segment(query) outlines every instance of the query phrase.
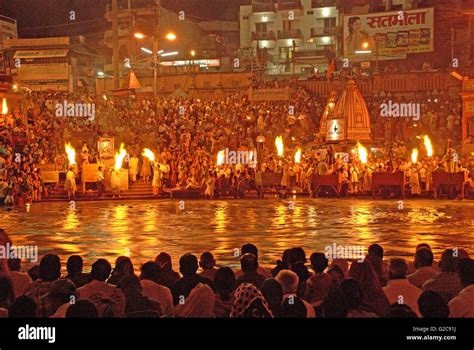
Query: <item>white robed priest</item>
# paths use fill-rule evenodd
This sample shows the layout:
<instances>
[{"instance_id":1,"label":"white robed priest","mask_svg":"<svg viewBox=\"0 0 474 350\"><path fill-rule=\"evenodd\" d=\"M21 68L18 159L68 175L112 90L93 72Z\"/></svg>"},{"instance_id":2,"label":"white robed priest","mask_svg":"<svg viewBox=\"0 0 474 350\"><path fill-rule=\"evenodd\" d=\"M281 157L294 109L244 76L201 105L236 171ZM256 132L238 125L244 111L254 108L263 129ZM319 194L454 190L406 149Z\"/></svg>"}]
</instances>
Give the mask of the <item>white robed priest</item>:
<instances>
[{"instance_id":1,"label":"white robed priest","mask_svg":"<svg viewBox=\"0 0 474 350\"><path fill-rule=\"evenodd\" d=\"M119 198L121 197L120 192L121 183L120 174L120 170L116 170L114 167L111 172L111 176L110 180L112 193L114 199L117 195Z\"/></svg>"},{"instance_id":2,"label":"white robed priest","mask_svg":"<svg viewBox=\"0 0 474 350\"><path fill-rule=\"evenodd\" d=\"M75 180L76 175L73 166L70 166L68 171L66 175L66 181L64 187L66 192L67 192L69 200L75 197L75 193L77 191L76 178Z\"/></svg>"},{"instance_id":3,"label":"white robed priest","mask_svg":"<svg viewBox=\"0 0 474 350\"><path fill-rule=\"evenodd\" d=\"M129 171L130 181L133 183L137 181L138 169L139 158L134 154L130 159L129 164Z\"/></svg>"},{"instance_id":4,"label":"white robed priest","mask_svg":"<svg viewBox=\"0 0 474 350\"><path fill-rule=\"evenodd\" d=\"M152 166L153 172L152 187L154 196L158 196L161 186L161 173L160 166L158 162L154 162Z\"/></svg>"}]
</instances>

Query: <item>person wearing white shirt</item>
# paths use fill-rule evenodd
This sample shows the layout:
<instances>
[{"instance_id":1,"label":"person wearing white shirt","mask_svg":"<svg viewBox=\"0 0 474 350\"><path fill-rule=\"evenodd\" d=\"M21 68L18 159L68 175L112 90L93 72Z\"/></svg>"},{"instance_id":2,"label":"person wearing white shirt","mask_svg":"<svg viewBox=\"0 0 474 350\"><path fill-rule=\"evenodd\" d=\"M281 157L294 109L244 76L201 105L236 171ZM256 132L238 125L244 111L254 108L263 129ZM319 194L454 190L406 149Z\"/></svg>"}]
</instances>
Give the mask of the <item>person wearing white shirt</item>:
<instances>
[{"instance_id":1,"label":"person wearing white shirt","mask_svg":"<svg viewBox=\"0 0 474 350\"><path fill-rule=\"evenodd\" d=\"M142 288L142 294L147 297L159 303L160 304L163 315L170 315L174 307L172 294L169 288L159 284L160 276L160 269L158 265L153 262L147 262L141 267L140 284Z\"/></svg>"},{"instance_id":2,"label":"person wearing white shirt","mask_svg":"<svg viewBox=\"0 0 474 350\"><path fill-rule=\"evenodd\" d=\"M422 292L419 288L411 284L407 279L407 275L408 265L404 259L396 258L390 260L389 267L389 280L383 290L390 304L396 303L408 305L419 317L420 313L418 307L418 299Z\"/></svg>"},{"instance_id":3,"label":"person wearing white shirt","mask_svg":"<svg viewBox=\"0 0 474 350\"><path fill-rule=\"evenodd\" d=\"M433 262L433 253L427 248L417 249L415 256L415 260L414 264L416 269L416 271L411 274L407 276L408 281L415 286L421 289L424 283L435 276L438 272L431 267Z\"/></svg>"},{"instance_id":4,"label":"person wearing white shirt","mask_svg":"<svg viewBox=\"0 0 474 350\"><path fill-rule=\"evenodd\" d=\"M31 277L26 273L20 272L21 266L21 259L8 259L8 264L10 271L10 278L12 283L15 299L22 295L23 290L25 286L32 282Z\"/></svg>"},{"instance_id":5,"label":"person wearing white shirt","mask_svg":"<svg viewBox=\"0 0 474 350\"><path fill-rule=\"evenodd\" d=\"M458 265L458 273L462 284L464 288L460 291L458 295L453 298L448 304L450 311L450 317L461 318L474 317L474 260L470 259L462 259Z\"/></svg>"}]
</instances>

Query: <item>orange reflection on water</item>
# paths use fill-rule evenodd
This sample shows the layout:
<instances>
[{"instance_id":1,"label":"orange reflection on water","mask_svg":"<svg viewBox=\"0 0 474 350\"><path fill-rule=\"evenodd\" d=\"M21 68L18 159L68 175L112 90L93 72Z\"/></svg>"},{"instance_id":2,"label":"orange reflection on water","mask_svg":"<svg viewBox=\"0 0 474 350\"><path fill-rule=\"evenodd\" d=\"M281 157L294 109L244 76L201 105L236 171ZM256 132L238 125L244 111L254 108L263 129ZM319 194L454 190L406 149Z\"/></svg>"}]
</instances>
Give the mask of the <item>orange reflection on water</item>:
<instances>
[{"instance_id":1,"label":"orange reflection on water","mask_svg":"<svg viewBox=\"0 0 474 350\"><path fill-rule=\"evenodd\" d=\"M77 228L78 228L79 224L80 224L78 216L77 211L76 209L73 209L69 208L63 225L63 229L67 231L73 230Z\"/></svg>"}]
</instances>

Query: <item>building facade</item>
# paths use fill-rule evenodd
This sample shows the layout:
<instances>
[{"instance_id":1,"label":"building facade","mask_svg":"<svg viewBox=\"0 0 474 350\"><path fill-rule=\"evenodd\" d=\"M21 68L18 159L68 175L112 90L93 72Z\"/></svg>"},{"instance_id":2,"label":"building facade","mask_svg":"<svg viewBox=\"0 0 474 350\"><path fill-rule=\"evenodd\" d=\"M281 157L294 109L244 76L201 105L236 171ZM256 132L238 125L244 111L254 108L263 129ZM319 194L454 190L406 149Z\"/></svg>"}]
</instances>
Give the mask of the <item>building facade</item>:
<instances>
[{"instance_id":1,"label":"building facade","mask_svg":"<svg viewBox=\"0 0 474 350\"><path fill-rule=\"evenodd\" d=\"M3 53L4 49L4 41L11 39L17 39L17 23L14 19L4 16L0 16L0 73L5 73L5 62Z\"/></svg>"},{"instance_id":2,"label":"building facade","mask_svg":"<svg viewBox=\"0 0 474 350\"><path fill-rule=\"evenodd\" d=\"M155 0L124 0L118 2L118 25L120 76L125 77L132 68L139 77L146 77L153 74L152 56L154 25L157 24L159 59L159 74L171 74L201 71L228 71L232 69L231 63L234 53L239 47L239 31L238 22L205 20L193 17L183 11L176 13L160 6ZM104 38L105 44L110 50L110 54L105 66L105 75L113 75L112 57L113 39L113 31L111 29L106 31ZM111 23L113 22L113 14L112 7L109 3L106 10L105 19ZM176 34L176 40L172 41L166 40L165 35L170 32ZM133 35L138 32L144 34L145 38L139 40ZM167 53L175 53L168 57ZM206 60L210 60L210 64L206 64Z\"/></svg>"},{"instance_id":3,"label":"building facade","mask_svg":"<svg viewBox=\"0 0 474 350\"><path fill-rule=\"evenodd\" d=\"M103 62L101 58L86 47L84 37L73 37L39 38L31 39L9 39L4 42L5 66L6 73L11 75L20 85L35 91L49 90L94 92L95 88L95 73L102 68Z\"/></svg>"},{"instance_id":4,"label":"building facade","mask_svg":"<svg viewBox=\"0 0 474 350\"><path fill-rule=\"evenodd\" d=\"M240 6L240 54L244 62L250 58L252 66L256 63L257 67L262 70L268 75L292 75L311 74L318 70L323 71L327 69L329 62L339 49L339 11L334 0L252 0L252 4Z\"/></svg>"}]
</instances>

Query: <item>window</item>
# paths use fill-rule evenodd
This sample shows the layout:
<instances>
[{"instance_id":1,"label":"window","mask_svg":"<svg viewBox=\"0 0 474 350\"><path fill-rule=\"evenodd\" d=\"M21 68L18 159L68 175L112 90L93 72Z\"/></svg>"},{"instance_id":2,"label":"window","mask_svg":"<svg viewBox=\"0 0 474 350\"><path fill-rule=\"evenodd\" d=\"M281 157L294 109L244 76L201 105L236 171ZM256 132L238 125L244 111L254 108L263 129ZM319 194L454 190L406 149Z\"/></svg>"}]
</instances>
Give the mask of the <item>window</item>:
<instances>
[{"instance_id":1,"label":"window","mask_svg":"<svg viewBox=\"0 0 474 350\"><path fill-rule=\"evenodd\" d=\"M313 15L314 13L314 11L307 11L307 15Z\"/></svg>"},{"instance_id":2,"label":"window","mask_svg":"<svg viewBox=\"0 0 474 350\"><path fill-rule=\"evenodd\" d=\"M334 17L330 18L325 18L324 21L324 27L336 27L336 18Z\"/></svg>"},{"instance_id":3,"label":"window","mask_svg":"<svg viewBox=\"0 0 474 350\"><path fill-rule=\"evenodd\" d=\"M266 33L267 31L267 23L258 23L254 24L256 25L256 33Z\"/></svg>"},{"instance_id":4,"label":"window","mask_svg":"<svg viewBox=\"0 0 474 350\"><path fill-rule=\"evenodd\" d=\"M287 60L291 59L292 55L292 52L293 48L291 47L279 47L279 58L283 60Z\"/></svg>"},{"instance_id":5,"label":"window","mask_svg":"<svg viewBox=\"0 0 474 350\"><path fill-rule=\"evenodd\" d=\"M289 20L283 20L283 31L290 31L291 29L291 22L293 21Z\"/></svg>"}]
</instances>

